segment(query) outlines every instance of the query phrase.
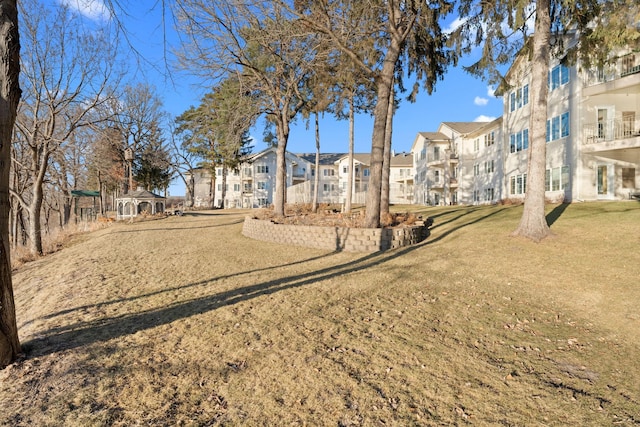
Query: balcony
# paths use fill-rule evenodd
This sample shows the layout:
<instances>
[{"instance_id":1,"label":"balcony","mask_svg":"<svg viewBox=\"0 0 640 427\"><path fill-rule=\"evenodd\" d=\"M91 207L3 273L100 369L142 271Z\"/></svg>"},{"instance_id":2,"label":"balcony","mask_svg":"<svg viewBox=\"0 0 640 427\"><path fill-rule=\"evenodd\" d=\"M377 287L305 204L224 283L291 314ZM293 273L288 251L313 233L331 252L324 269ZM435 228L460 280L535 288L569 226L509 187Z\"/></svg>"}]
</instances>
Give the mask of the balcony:
<instances>
[{"instance_id":1,"label":"balcony","mask_svg":"<svg viewBox=\"0 0 640 427\"><path fill-rule=\"evenodd\" d=\"M640 83L640 55L634 54L629 54L622 57L615 63L599 69L586 70L583 74L583 79L584 95L589 96L605 93L613 92L635 86Z\"/></svg>"},{"instance_id":2,"label":"balcony","mask_svg":"<svg viewBox=\"0 0 640 427\"><path fill-rule=\"evenodd\" d=\"M636 119L629 119L625 120L619 119L615 119L585 125L584 132L585 137L584 144L586 145L610 141L620 141L640 136L640 120Z\"/></svg>"}]
</instances>

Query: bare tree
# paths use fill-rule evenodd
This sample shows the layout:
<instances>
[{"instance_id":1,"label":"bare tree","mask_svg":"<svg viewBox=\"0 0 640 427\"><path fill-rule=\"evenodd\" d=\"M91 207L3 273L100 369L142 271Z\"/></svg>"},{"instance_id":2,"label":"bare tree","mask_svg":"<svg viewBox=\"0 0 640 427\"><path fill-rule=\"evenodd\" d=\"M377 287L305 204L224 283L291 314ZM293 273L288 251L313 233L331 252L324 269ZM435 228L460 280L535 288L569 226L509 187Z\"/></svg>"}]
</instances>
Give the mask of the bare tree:
<instances>
[{"instance_id":1,"label":"bare tree","mask_svg":"<svg viewBox=\"0 0 640 427\"><path fill-rule=\"evenodd\" d=\"M21 351L16 320L11 273L10 248L8 235L9 203L9 175L11 164L11 143L20 95L19 78L19 50L18 13L16 0L0 0L0 7L0 233L1 243L0 252L0 369L5 367L17 358Z\"/></svg>"},{"instance_id":2,"label":"bare tree","mask_svg":"<svg viewBox=\"0 0 640 427\"><path fill-rule=\"evenodd\" d=\"M43 186L53 154L64 146L76 130L102 120L103 105L111 96L108 84L114 78L112 45L97 32L87 33L79 21L65 8L47 8L33 0L21 1L24 54L21 59L23 80L23 97L19 109L16 125L29 153L27 168L31 182L28 195L13 193L17 201L25 208L29 216L28 234L30 251L34 254L42 254L42 229L41 216L44 197Z\"/></svg>"}]
</instances>

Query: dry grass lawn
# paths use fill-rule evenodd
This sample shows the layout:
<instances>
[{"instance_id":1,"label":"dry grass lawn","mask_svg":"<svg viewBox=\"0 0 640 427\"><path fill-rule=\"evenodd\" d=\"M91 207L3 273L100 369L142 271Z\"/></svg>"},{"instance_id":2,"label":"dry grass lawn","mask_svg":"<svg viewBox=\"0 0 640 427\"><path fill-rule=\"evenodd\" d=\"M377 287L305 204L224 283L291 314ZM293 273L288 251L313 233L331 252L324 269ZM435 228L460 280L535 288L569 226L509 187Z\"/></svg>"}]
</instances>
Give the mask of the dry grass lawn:
<instances>
[{"instance_id":1,"label":"dry grass lawn","mask_svg":"<svg viewBox=\"0 0 640 427\"><path fill-rule=\"evenodd\" d=\"M412 425L496 425L595 426L640 424L640 202L619 202L548 206L554 237L537 244L509 235L519 222L521 206L408 208L435 218L431 236L418 246L376 254L337 253L254 241L240 235L246 211L202 212L150 222L124 223L81 236L59 252L21 267L14 276L18 321L26 358L0 372L0 425L23 426L325 425L329 426Z\"/></svg>"}]
</instances>

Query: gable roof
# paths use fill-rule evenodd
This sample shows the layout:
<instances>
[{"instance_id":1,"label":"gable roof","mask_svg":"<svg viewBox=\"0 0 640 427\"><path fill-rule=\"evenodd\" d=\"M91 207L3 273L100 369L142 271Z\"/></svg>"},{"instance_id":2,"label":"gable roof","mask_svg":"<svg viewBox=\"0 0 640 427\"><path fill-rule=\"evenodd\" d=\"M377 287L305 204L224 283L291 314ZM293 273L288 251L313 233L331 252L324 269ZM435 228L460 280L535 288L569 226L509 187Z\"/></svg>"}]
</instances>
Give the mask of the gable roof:
<instances>
[{"instance_id":1,"label":"gable roof","mask_svg":"<svg viewBox=\"0 0 640 427\"><path fill-rule=\"evenodd\" d=\"M402 153L395 154L391 159L391 167L407 167L405 166L413 167L413 154L409 153L402 152Z\"/></svg>"},{"instance_id":2,"label":"gable roof","mask_svg":"<svg viewBox=\"0 0 640 427\"><path fill-rule=\"evenodd\" d=\"M486 122L475 130L467 134L467 137L483 134L486 131L495 127L502 123L502 121L503 117L501 116L490 122Z\"/></svg>"},{"instance_id":3,"label":"gable roof","mask_svg":"<svg viewBox=\"0 0 640 427\"><path fill-rule=\"evenodd\" d=\"M426 139L434 141L445 141L450 139L446 134L439 132L419 132L418 135L419 135Z\"/></svg>"},{"instance_id":4,"label":"gable roof","mask_svg":"<svg viewBox=\"0 0 640 427\"><path fill-rule=\"evenodd\" d=\"M342 153L319 153L319 163L321 166L332 165L337 161L345 155ZM296 154L298 157L314 165L315 165L316 153L302 153L300 154Z\"/></svg>"},{"instance_id":5,"label":"gable roof","mask_svg":"<svg viewBox=\"0 0 640 427\"><path fill-rule=\"evenodd\" d=\"M488 123L489 122L442 122L442 124L447 126L458 133L465 134L472 132Z\"/></svg>"},{"instance_id":6,"label":"gable roof","mask_svg":"<svg viewBox=\"0 0 640 427\"><path fill-rule=\"evenodd\" d=\"M164 197L155 194L146 190L136 190L128 193L123 196L123 198L149 199L164 199Z\"/></svg>"}]
</instances>

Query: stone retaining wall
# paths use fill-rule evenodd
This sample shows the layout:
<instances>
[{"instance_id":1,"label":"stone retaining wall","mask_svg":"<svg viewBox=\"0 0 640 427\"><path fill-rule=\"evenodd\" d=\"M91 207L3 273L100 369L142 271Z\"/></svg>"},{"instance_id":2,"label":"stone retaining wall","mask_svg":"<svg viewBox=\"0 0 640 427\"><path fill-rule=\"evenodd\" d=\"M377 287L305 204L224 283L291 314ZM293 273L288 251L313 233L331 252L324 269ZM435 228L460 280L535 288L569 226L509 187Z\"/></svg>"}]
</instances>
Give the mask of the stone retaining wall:
<instances>
[{"instance_id":1,"label":"stone retaining wall","mask_svg":"<svg viewBox=\"0 0 640 427\"><path fill-rule=\"evenodd\" d=\"M371 229L365 228L331 227L295 225L277 224L267 220L260 220L246 216L242 232L244 236L258 240L267 241L291 245L310 247L339 251L356 252L372 252L388 250L415 244L425 239L429 233L428 227L421 221L410 227L384 228Z\"/></svg>"}]
</instances>

